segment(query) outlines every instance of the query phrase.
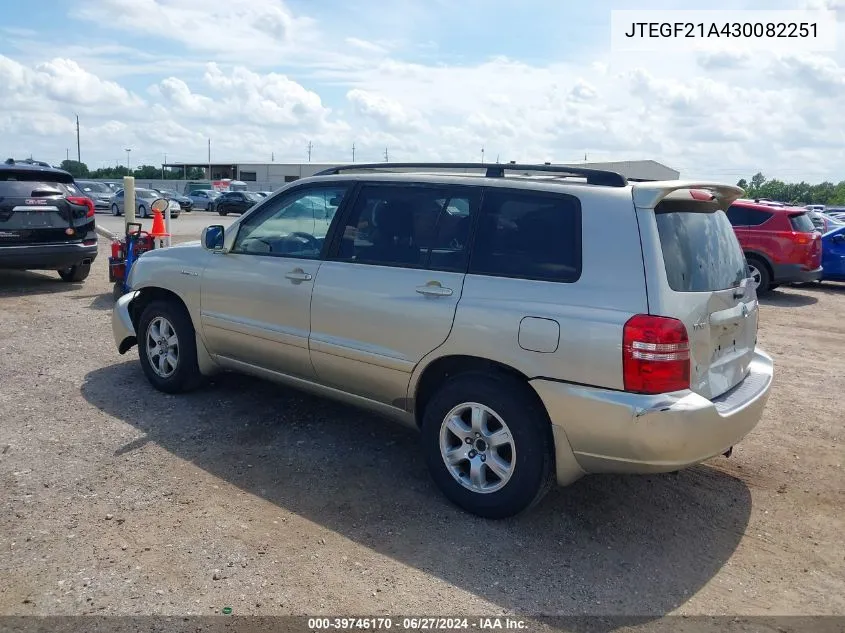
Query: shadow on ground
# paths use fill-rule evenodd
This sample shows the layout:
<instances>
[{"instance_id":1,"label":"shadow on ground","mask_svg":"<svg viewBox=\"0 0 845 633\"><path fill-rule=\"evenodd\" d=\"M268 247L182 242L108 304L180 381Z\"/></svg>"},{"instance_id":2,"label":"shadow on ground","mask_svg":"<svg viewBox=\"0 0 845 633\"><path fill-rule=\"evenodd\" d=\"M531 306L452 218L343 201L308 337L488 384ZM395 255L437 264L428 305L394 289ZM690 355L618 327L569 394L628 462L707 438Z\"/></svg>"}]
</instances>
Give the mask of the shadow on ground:
<instances>
[{"instance_id":1,"label":"shadow on ground","mask_svg":"<svg viewBox=\"0 0 845 633\"><path fill-rule=\"evenodd\" d=\"M115 300L113 292L108 292L110 293L79 295L72 297L74 300L87 301L91 303L87 306L91 309L104 311L114 308Z\"/></svg>"},{"instance_id":2,"label":"shadow on ground","mask_svg":"<svg viewBox=\"0 0 845 633\"><path fill-rule=\"evenodd\" d=\"M60 279L57 272L53 271L36 272L32 271L0 270L0 297L16 297L28 295L45 294L68 292L81 287L83 282L75 283L65 282Z\"/></svg>"},{"instance_id":3,"label":"shadow on ground","mask_svg":"<svg viewBox=\"0 0 845 633\"><path fill-rule=\"evenodd\" d=\"M701 465L674 475L639 477L598 476L586 478L566 489L553 491L540 506L524 516L500 522L482 520L459 511L440 496L427 475L415 432L357 410L247 377L224 375L194 394L166 397L146 384L136 361L99 369L87 375L81 393L94 406L142 431L146 436L114 451L120 455L152 442L224 480L385 555L437 577L500 606L527 615L619 614L658 617L683 604L717 573L734 552L748 524L752 500L746 484L714 467Z\"/></svg>"},{"instance_id":4,"label":"shadow on ground","mask_svg":"<svg viewBox=\"0 0 845 633\"><path fill-rule=\"evenodd\" d=\"M759 304L784 307L804 307L818 303L818 298L810 294L806 294L796 291L796 289L792 289L787 292L780 290L773 290L759 297ZM811 289L816 291L816 288Z\"/></svg>"}]
</instances>

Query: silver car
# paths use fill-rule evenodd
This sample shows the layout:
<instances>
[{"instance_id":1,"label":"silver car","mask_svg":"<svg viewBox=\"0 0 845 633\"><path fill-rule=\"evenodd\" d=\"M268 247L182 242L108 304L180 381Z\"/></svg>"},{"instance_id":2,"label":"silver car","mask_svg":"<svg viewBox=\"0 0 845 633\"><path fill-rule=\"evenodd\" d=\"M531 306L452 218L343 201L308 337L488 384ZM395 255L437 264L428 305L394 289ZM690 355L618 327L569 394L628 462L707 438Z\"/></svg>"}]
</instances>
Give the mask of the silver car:
<instances>
[{"instance_id":1,"label":"silver car","mask_svg":"<svg viewBox=\"0 0 845 633\"><path fill-rule=\"evenodd\" d=\"M162 194L152 189L135 188L136 208L136 217L143 218L149 218L153 216L152 208L152 204L155 200L163 198ZM112 215L116 216L123 215L125 211L124 189L120 189L111 197L111 209ZM181 207L177 201L173 200L169 200L171 218L177 218L181 211Z\"/></svg>"},{"instance_id":2,"label":"silver car","mask_svg":"<svg viewBox=\"0 0 845 633\"><path fill-rule=\"evenodd\" d=\"M758 304L742 252L724 210L743 193L738 187L681 181L630 183L614 172L541 165L460 165L379 164L343 166L287 185L229 225L205 228L201 241L146 253L131 269L130 292L117 301L111 322L120 354L137 344L142 369L154 387L166 393L188 392L213 373L230 370L272 380L363 407L420 429L428 469L445 496L468 511L488 518L510 517L537 502L553 482L566 486L587 473L649 473L674 471L729 452L759 422L772 385L773 361L757 347Z\"/></svg>"},{"instance_id":3,"label":"silver car","mask_svg":"<svg viewBox=\"0 0 845 633\"><path fill-rule=\"evenodd\" d=\"M220 196L220 193L214 190L195 190L186 195L192 202L193 208L197 209L210 210L213 204L214 200Z\"/></svg>"}]
</instances>

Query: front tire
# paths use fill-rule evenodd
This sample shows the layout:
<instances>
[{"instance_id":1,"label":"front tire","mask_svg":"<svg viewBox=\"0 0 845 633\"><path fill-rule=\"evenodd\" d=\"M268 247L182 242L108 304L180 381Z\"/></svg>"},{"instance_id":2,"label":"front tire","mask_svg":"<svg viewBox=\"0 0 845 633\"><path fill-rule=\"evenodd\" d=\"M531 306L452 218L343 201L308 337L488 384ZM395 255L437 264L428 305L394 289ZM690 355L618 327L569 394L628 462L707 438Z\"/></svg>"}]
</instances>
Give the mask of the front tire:
<instances>
[{"instance_id":1,"label":"front tire","mask_svg":"<svg viewBox=\"0 0 845 633\"><path fill-rule=\"evenodd\" d=\"M113 204L111 208L112 215L116 217L120 215L120 211L118 206L117 204Z\"/></svg>"},{"instance_id":2,"label":"front tire","mask_svg":"<svg viewBox=\"0 0 845 633\"><path fill-rule=\"evenodd\" d=\"M145 219L149 217L145 206L141 205L139 208L139 213L140 217Z\"/></svg>"},{"instance_id":3,"label":"front tire","mask_svg":"<svg viewBox=\"0 0 845 633\"><path fill-rule=\"evenodd\" d=\"M485 518L496 519L506 518L527 510L541 500L553 483L554 462L553 445L548 417L540 402L524 383L508 376L496 374L469 373L451 379L440 388L426 405L422 426L422 440L424 453L431 476L447 498L466 511Z\"/></svg>"},{"instance_id":4,"label":"front tire","mask_svg":"<svg viewBox=\"0 0 845 633\"><path fill-rule=\"evenodd\" d=\"M163 392L173 394L186 392L194 389L201 383L202 377L198 369L195 330L185 308L174 301L158 301L151 302L144 310L138 323L137 334L139 356L142 368L149 382L157 389Z\"/></svg>"},{"instance_id":5,"label":"front tire","mask_svg":"<svg viewBox=\"0 0 845 633\"><path fill-rule=\"evenodd\" d=\"M221 216L225 216L229 213L227 211L223 210L218 210L218 214Z\"/></svg>"},{"instance_id":6,"label":"front tire","mask_svg":"<svg viewBox=\"0 0 845 633\"><path fill-rule=\"evenodd\" d=\"M69 282L76 282L76 283L84 281L89 275L91 266L88 264L78 264L64 269L60 269L57 271L62 281Z\"/></svg>"}]
</instances>

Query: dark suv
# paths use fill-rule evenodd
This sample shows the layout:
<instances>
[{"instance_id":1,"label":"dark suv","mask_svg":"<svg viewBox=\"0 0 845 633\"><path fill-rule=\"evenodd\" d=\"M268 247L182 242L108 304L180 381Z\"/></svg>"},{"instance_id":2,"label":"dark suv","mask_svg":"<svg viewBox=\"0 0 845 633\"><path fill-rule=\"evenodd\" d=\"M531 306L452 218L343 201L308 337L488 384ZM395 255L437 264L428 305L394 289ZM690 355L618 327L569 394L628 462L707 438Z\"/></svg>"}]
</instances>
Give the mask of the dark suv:
<instances>
[{"instance_id":1,"label":"dark suv","mask_svg":"<svg viewBox=\"0 0 845 633\"><path fill-rule=\"evenodd\" d=\"M97 235L95 231L95 203L77 188L70 173L36 161L17 161L9 159L0 165L0 269L57 270L62 280L79 283L88 276L91 264L97 256Z\"/></svg>"},{"instance_id":2,"label":"dark suv","mask_svg":"<svg viewBox=\"0 0 845 633\"><path fill-rule=\"evenodd\" d=\"M785 283L818 281L822 274L821 258L822 253L820 236L805 209L795 207L777 206L746 200L738 200L731 205L727 214L746 257L750 275L759 296Z\"/></svg>"}]
</instances>

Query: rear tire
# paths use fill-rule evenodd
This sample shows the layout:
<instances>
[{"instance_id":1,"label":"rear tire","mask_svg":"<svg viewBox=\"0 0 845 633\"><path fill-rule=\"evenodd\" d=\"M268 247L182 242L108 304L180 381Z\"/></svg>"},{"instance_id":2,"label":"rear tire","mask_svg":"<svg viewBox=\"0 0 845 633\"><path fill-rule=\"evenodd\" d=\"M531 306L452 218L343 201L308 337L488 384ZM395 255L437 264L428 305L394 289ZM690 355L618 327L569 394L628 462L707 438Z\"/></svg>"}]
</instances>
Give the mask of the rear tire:
<instances>
[{"instance_id":1,"label":"rear tire","mask_svg":"<svg viewBox=\"0 0 845 633\"><path fill-rule=\"evenodd\" d=\"M62 281L69 282L76 282L76 283L84 281L89 275L90 271L90 264L78 264L65 269L61 269L57 271Z\"/></svg>"},{"instance_id":2,"label":"rear tire","mask_svg":"<svg viewBox=\"0 0 845 633\"><path fill-rule=\"evenodd\" d=\"M140 217L145 219L149 217L147 213L147 210L145 206L141 205L139 208L139 213Z\"/></svg>"},{"instance_id":3,"label":"rear tire","mask_svg":"<svg viewBox=\"0 0 845 633\"><path fill-rule=\"evenodd\" d=\"M468 373L450 379L437 391L426 405L422 425L422 446L429 470L434 481L448 499L468 512L485 518L498 519L513 516L530 508L542 499L553 483L554 463L553 445L548 416L537 398L522 381L500 374Z\"/></svg>"},{"instance_id":4,"label":"rear tire","mask_svg":"<svg viewBox=\"0 0 845 633\"><path fill-rule=\"evenodd\" d=\"M749 275L756 286L756 291L758 295L763 295L767 293L772 289L771 282L771 276L769 272L767 264L757 257L747 257L747 262L749 271Z\"/></svg>"},{"instance_id":5,"label":"rear tire","mask_svg":"<svg viewBox=\"0 0 845 633\"><path fill-rule=\"evenodd\" d=\"M190 317L184 307L174 301L157 300L152 302L144 309L138 323L137 334L139 357L143 371L151 384L157 389L163 392L173 394L191 391L201 384L202 376L198 368L195 332Z\"/></svg>"},{"instance_id":6,"label":"rear tire","mask_svg":"<svg viewBox=\"0 0 845 633\"><path fill-rule=\"evenodd\" d=\"M227 211L223 210L218 210L218 214L221 216L225 216L229 213Z\"/></svg>"},{"instance_id":7,"label":"rear tire","mask_svg":"<svg viewBox=\"0 0 845 633\"><path fill-rule=\"evenodd\" d=\"M111 211L112 215L116 217L120 215L120 211L118 206L114 203L111 208Z\"/></svg>"}]
</instances>

